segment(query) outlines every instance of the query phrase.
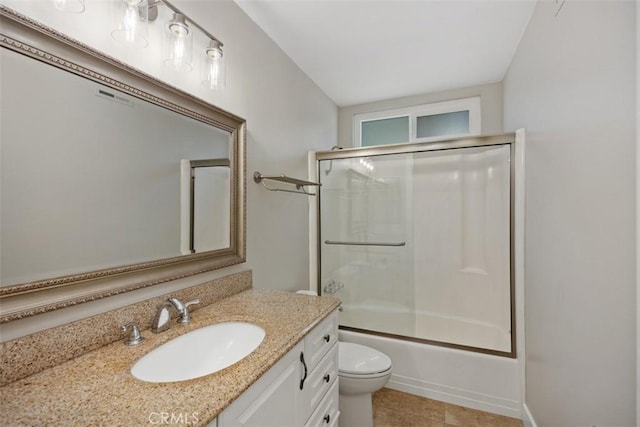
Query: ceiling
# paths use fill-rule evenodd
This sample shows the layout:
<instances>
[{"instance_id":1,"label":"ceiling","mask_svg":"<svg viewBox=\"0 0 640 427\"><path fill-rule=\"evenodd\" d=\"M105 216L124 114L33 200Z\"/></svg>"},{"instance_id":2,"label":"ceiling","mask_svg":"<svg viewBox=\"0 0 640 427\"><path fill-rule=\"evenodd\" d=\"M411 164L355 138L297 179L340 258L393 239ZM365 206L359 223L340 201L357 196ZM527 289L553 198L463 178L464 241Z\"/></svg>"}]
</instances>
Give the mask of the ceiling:
<instances>
[{"instance_id":1,"label":"ceiling","mask_svg":"<svg viewBox=\"0 0 640 427\"><path fill-rule=\"evenodd\" d=\"M444 0L440 1L426 0L234 0L339 107L368 102L502 81L535 6L535 1L525 0Z\"/></svg>"}]
</instances>

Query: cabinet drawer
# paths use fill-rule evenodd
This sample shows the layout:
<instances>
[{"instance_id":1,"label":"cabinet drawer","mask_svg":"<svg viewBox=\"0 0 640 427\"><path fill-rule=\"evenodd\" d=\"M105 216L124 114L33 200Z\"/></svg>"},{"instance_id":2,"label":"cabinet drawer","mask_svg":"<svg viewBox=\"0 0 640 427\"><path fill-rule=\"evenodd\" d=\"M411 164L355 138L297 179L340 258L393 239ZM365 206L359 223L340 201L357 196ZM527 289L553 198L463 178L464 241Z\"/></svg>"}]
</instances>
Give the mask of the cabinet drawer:
<instances>
[{"instance_id":1,"label":"cabinet drawer","mask_svg":"<svg viewBox=\"0 0 640 427\"><path fill-rule=\"evenodd\" d=\"M333 427L338 425L339 411L339 381L334 381L329 390L324 397L305 425L305 427Z\"/></svg>"},{"instance_id":2,"label":"cabinet drawer","mask_svg":"<svg viewBox=\"0 0 640 427\"><path fill-rule=\"evenodd\" d=\"M338 375L338 346L335 342L326 355L310 373L303 390L304 394L303 400L307 406L306 411L307 417L316 408L323 398L323 397L337 379Z\"/></svg>"},{"instance_id":3,"label":"cabinet drawer","mask_svg":"<svg viewBox=\"0 0 640 427\"><path fill-rule=\"evenodd\" d=\"M338 335L338 313L336 309L330 316L325 319L309 333L305 339L305 358L307 362L309 371L310 370L314 369L321 359L334 344L337 343Z\"/></svg>"}]
</instances>

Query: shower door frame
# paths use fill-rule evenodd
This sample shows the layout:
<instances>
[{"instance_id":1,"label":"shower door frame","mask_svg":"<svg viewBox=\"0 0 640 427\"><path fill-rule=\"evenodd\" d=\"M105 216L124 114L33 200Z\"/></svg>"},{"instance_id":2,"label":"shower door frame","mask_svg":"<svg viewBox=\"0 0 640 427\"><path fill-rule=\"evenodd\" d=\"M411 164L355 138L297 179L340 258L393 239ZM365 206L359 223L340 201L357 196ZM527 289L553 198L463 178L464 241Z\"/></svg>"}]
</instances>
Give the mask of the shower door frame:
<instances>
[{"instance_id":1,"label":"shower door frame","mask_svg":"<svg viewBox=\"0 0 640 427\"><path fill-rule=\"evenodd\" d=\"M509 146L510 171L509 192L510 196L509 205L510 284L509 288L511 340L511 351L508 352L477 347L393 334L346 326L339 326L339 329L401 340L414 342L511 358L515 359L517 355L516 346L516 308L515 287L516 277L515 252L516 248L515 233L516 187L515 183L516 175L516 132L496 135L451 138L428 142L421 142L350 148L332 151L321 151L315 153L315 180L320 183L320 161L379 156L397 154L409 154L413 153L496 146ZM321 192L319 189L316 200L317 284L318 295L322 295L321 290L322 269L321 264L322 249L321 232Z\"/></svg>"}]
</instances>

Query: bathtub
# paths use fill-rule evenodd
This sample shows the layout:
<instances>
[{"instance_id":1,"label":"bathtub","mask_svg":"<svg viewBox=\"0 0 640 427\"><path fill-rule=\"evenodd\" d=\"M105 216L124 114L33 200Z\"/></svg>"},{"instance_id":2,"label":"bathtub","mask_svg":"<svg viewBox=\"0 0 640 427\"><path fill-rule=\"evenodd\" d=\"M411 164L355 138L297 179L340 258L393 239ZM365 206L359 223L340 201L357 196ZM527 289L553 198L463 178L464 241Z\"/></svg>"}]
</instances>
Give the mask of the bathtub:
<instances>
[{"instance_id":1,"label":"bathtub","mask_svg":"<svg viewBox=\"0 0 640 427\"><path fill-rule=\"evenodd\" d=\"M511 336L508 330L489 323L465 318L424 311L415 311L410 308L394 302L369 299L359 303L343 303L343 309L340 315L340 325L384 333L413 337L429 340L499 351L507 353L511 352Z\"/></svg>"},{"instance_id":2,"label":"bathtub","mask_svg":"<svg viewBox=\"0 0 640 427\"><path fill-rule=\"evenodd\" d=\"M442 347L344 330L340 330L339 337L340 341L362 344L386 353L392 360L393 372L387 387L393 389L437 400L497 414L522 419L522 403L518 360L510 358Z\"/></svg>"}]
</instances>

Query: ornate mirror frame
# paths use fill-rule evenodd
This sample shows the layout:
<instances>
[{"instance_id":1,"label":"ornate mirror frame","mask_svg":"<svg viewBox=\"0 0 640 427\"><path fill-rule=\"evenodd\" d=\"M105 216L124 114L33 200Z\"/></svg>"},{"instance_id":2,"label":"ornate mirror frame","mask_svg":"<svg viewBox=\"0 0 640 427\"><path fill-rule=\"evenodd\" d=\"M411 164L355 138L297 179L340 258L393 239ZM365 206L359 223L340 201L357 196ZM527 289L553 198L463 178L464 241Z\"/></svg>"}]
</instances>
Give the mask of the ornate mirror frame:
<instances>
[{"instance_id":1,"label":"ornate mirror frame","mask_svg":"<svg viewBox=\"0 0 640 427\"><path fill-rule=\"evenodd\" d=\"M139 289L240 263L246 261L245 249L246 205L246 121L124 64L6 7L0 4L0 46L66 71L211 125L230 133L231 145L230 154L231 180L230 246L223 249L147 262L8 286L0 288L0 324L46 312Z\"/></svg>"}]
</instances>

